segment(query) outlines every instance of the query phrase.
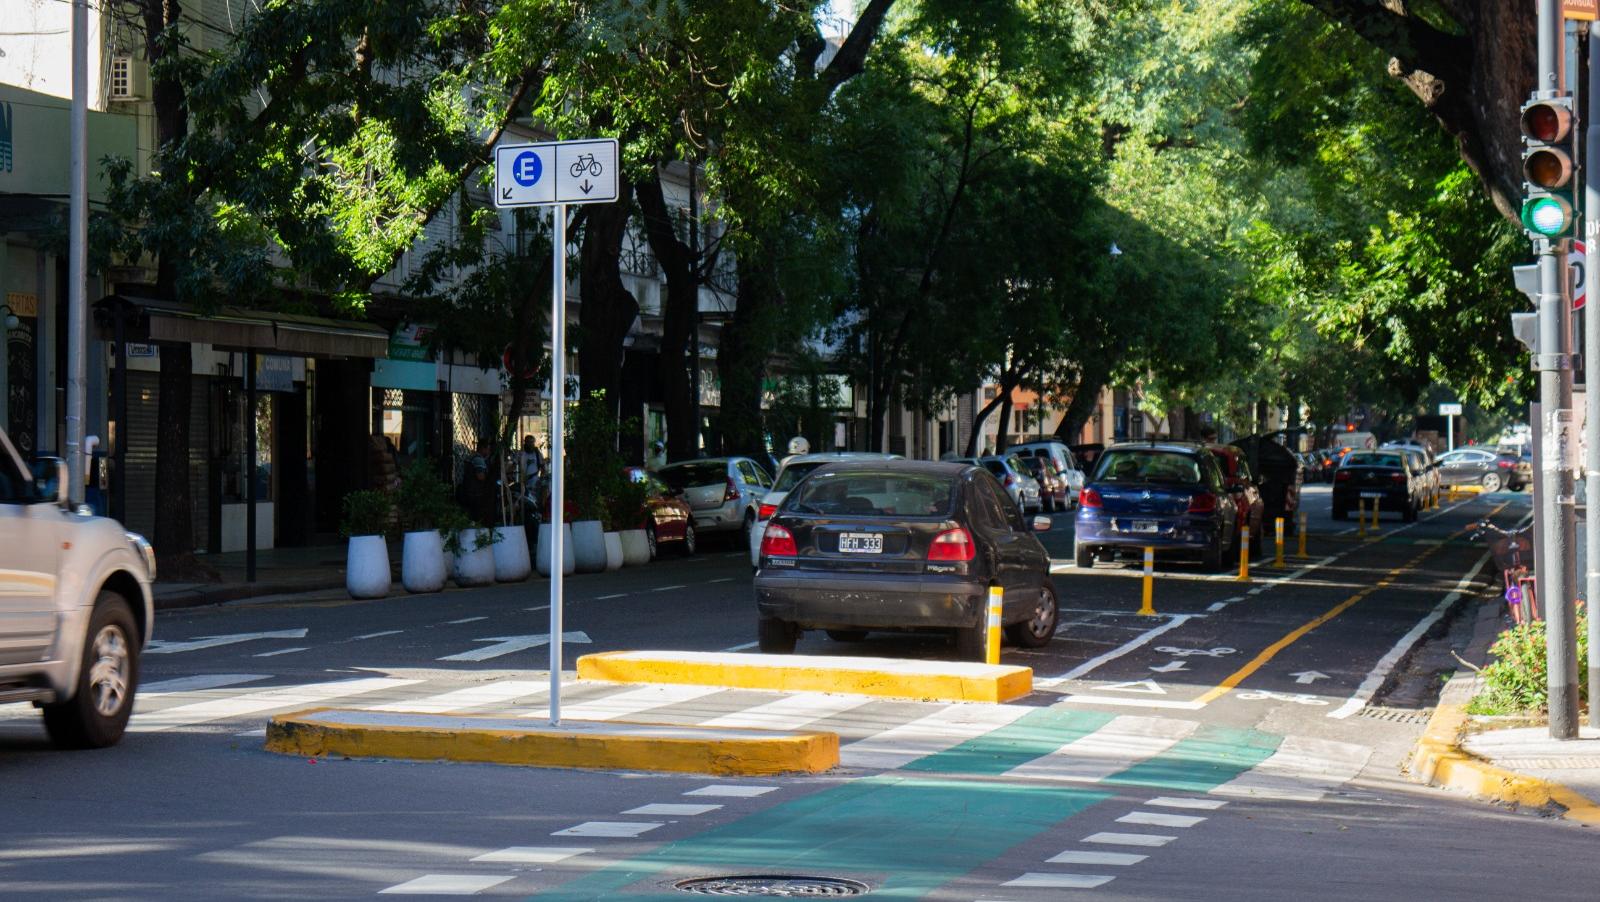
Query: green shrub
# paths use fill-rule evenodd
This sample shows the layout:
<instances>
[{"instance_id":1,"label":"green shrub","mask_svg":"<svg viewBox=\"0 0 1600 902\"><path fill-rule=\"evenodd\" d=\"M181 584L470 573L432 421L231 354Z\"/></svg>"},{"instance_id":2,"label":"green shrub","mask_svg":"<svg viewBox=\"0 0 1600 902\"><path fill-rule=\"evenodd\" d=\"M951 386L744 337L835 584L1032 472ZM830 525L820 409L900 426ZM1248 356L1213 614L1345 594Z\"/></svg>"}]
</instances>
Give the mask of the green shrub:
<instances>
[{"instance_id":1,"label":"green shrub","mask_svg":"<svg viewBox=\"0 0 1600 902\"><path fill-rule=\"evenodd\" d=\"M404 473L394 499L401 530L407 532L449 528L457 518L464 520L465 516L453 500L450 488L434 471L430 461L419 458Z\"/></svg>"},{"instance_id":2,"label":"green shrub","mask_svg":"<svg viewBox=\"0 0 1600 902\"><path fill-rule=\"evenodd\" d=\"M393 527L395 512L394 502L388 493L380 490L362 490L348 493L343 500L343 518L340 531L342 537L384 535Z\"/></svg>"},{"instance_id":3,"label":"green shrub","mask_svg":"<svg viewBox=\"0 0 1600 902\"><path fill-rule=\"evenodd\" d=\"M1499 714L1538 713L1546 710L1548 703L1547 683L1546 624L1543 620L1517 626L1502 633L1489 650L1495 661L1482 670L1483 688L1467 709L1474 714ZM1578 684L1581 702L1586 698L1587 666L1587 615L1580 605L1576 628L1577 642Z\"/></svg>"}]
</instances>

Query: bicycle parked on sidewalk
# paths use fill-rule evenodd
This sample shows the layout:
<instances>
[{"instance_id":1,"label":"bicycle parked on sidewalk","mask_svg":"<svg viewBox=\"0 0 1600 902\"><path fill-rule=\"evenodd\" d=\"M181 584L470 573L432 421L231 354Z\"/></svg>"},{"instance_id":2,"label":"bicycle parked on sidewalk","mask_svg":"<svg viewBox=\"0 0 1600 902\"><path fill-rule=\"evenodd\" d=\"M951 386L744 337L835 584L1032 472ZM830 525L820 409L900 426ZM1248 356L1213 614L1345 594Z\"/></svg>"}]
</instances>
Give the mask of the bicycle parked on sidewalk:
<instances>
[{"instance_id":1,"label":"bicycle parked on sidewalk","mask_svg":"<svg viewBox=\"0 0 1600 902\"><path fill-rule=\"evenodd\" d=\"M1524 552L1528 552L1530 563L1532 549L1531 526L1513 532L1505 530L1485 519L1478 522L1471 538L1476 541L1492 535L1488 546L1496 565L1502 572L1504 594L1513 622L1522 625L1539 619L1535 577L1529 563L1524 562Z\"/></svg>"}]
</instances>

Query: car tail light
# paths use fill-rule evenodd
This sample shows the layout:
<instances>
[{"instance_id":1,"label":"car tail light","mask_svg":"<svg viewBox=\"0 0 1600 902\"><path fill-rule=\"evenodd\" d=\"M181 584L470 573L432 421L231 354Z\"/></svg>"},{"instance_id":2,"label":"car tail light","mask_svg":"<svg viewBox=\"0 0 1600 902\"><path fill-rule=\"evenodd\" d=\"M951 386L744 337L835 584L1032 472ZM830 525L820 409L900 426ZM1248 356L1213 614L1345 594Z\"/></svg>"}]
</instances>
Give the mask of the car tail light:
<instances>
[{"instance_id":1,"label":"car tail light","mask_svg":"<svg viewBox=\"0 0 1600 902\"><path fill-rule=\"evenodd\" d=\"M776 504L763 503L758 506L758 519L763 521L770 520L775 513L777 508Z\"/></svg>"},{"instance_id":2,"label":"car tail light","mask_svg":"<svg viewBox=\"0 0 1600 902\"><path fill-rule=\"evenodd\" d=\"M726 481L725 490L723 501L732 501L738 499L739 495L737 486L733 478L729 477Z\"/></svg>"},{"instance_id":3,"label":"car tail light","mask_svg":"<svg viewBox=\"0 0 1600 902\"><path fill-rule=\"evenodd\" d=\"M790 531L778 524L769 524L764 532L760 547L760 554L764 556L783 557L794 557L798 555L797 545Z\"/></svg>"},{"instance_id":4,"label":"car tail light","mask_svg":"<svg viewBox=\"0 0 1600 902\"><path fill-rule=\"evenodd\" d=\"M1499 468L1510 469L1515 465L1514 462L1507 460L1500 460L1496 462Z\"/></svg>"},{"instance_id":5,"label":"car tail light","mask_svg":"<svg viewBox=\"0 0 1600 902\"><path fill-rule=\"evenodd\" d=\"M1343 471L1341 470L1335 474L1335 481L1344 482L1351 480L1351 473L1348 471Z\"/></svg>"},{"instance_id":6,"label":"car tail light","mask_svg":"<svg viewBox=\"0 0 1600 902\"><path fill-rule=\"evenodd\" d=\"M1004 479L1004 486L1009 487L1015 485L1017 481L1015 476L1008 473Z\"/></svg>"},{"instance_id":7,"label":"car tail light","mask_svg":"<svg viewBox=\"0 0 1600 902\"><path fill-rule=\"evenodd\" d=\"M958 527L940 533L930 545L927 558L930 561L972 561L975 556L975 549L970 535L965 528Z\"/></svg>"},{"instance_id":8,"label":"car tail light","mask_svg":"<svg viewBox=\"0 0 1600 902\"><path fill-rule=\"evenodd\" d=\"M1402 482L1406 481L1406 475L1403 473L1394 473L1389 476L1392 482Z\"/></svg>"},{"instance_id":9,"label":"car tail light","mask_svg":"<svg viewBox=\"0 0 1600 902\"><path fill-rule=\"evenodd\" d=\"M1088 509L1098 509L1103 506L1102 498L1096 489L1086 487L1080 491L1079 503L1081 508Z\"/></svg>"},{"instance_id":10,"label":"car tail light","mask_svg":"<svg viewBox=\"0 0 1600 902\"><path fill-rule=\"evenodd\" d=\"M1188 509L1188 513L1197 514L1214 512L1217 507L1217 497L1209 493L1200 493L1192 497Z\"/></svg>"}]
</instances>

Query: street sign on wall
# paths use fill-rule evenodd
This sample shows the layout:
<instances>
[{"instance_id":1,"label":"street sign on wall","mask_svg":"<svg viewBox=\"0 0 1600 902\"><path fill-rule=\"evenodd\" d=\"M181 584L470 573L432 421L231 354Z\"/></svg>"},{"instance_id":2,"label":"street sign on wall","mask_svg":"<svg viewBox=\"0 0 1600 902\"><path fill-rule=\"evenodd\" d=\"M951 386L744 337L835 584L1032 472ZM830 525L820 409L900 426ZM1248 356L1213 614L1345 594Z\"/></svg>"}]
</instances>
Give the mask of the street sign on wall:
<instances>
[{"instance_id":1,"label":"street sign on wall","mask_svg":"<svg viewBox=\"0 0 1600 902\"><path fill-rule=\"evenodd\" d=\"M1594 21L1600 18L1600 0L1562 0L1562 12L1563 18L1571 20Z\"/></svg>"},{"instance_id":2,"label":"street sign on wall","mask_svg":"<svg viewBox=\"0 0 1600 902\"><path fill-rule=\"evenodd\" d=\"M613 139L587 139L573 141L501 146L496 147L494 200L497 207L505 208L561 204L578 204L615 201L618 196L618 142Z\"/></svg>"}]
</instances>

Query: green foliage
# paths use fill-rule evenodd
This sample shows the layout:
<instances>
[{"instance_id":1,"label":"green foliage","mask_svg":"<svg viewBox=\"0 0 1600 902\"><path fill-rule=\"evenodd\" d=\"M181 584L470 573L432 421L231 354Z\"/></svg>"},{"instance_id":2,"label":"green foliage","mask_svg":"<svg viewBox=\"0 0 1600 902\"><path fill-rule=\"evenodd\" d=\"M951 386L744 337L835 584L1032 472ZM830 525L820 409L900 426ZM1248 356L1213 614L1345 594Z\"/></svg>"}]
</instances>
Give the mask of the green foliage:
<instances>
[{"instance_id":1,"label":"green foliage","mask_svg":"<svg viewBox=\"0 0 1600 902\"><path fill-rule=\"evenodd\" d=\"M598 391L568 409L567 415L565 498L575 520L607 520L612 512L612 500L626 493L622 472L626 464L618 450L619 432L624 429L631 431L639 429L636 419L620 424L602 390ZM622 505L616 512L626 516L626 504ZM614 523L606 523L606 529L620 528Z\"/></svg>"},{"instance_id":2,"label":"green foliage","mask_svg":"<svg viewBox=\"0 0 1600 902\"><path fill-rule=\"evenodd\" d=\"M1546 647L1546 623L1542 620L1514 627L1502 633L1489 650L1496 660L1482 670L1483 688L1470 704L1469 713L1490 714L1543 713L1548 705L1548 669ZM1587 698L1587 616L1580 607L1576 630L1577 640L1578 684L1581 702Z\"/></svg>"},{"instance_id":3,"label":"green foliage","mask_svg":"<svg viewBox=\"0 0 1600 902\"><path fill-rule=\"evenodd\" d=\"M604 504L601 518L606 531L618 531L644 527L648 518L649 487L646 483L634 481L625 477L619 468L617 474L603 489Z\"/></svg>"},{"instance_id":4,"label":"green foliage","mask_svg":"<svg viewBox=\"0 0 1600 902\"><path fill-rule=\"evenodd\" d=\"M435 473L433 462L419 457L402 475L401 481L394 495L394 504L401 532L413 532L434 529L445 531L469 526L466 516L452 499L450 487Z\"/></svg>"},{"instance_id":5,"label":"green foliage","mask_svg":"<svg viewBox=\"0 0 1600 902\"><path fill-rule=\"evenodd\" d=\"M361 490L348 493L343 500L343 518L341 522L340 535L347 538L358 536L385 535L394 527L396 513L394 502L389 493L381 490Z\"/></svg>"}]
</instances>

